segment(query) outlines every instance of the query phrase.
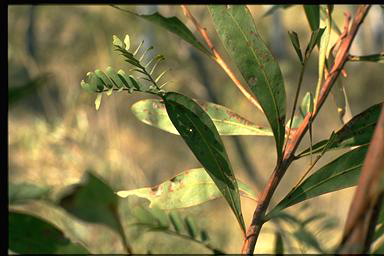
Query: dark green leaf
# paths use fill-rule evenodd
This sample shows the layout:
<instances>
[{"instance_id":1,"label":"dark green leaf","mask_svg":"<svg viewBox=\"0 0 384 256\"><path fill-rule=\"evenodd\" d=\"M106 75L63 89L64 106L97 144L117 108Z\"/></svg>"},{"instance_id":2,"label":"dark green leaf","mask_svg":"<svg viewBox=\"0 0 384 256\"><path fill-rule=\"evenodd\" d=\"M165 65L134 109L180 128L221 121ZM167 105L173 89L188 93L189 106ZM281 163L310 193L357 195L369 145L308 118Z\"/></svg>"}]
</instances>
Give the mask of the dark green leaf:
<instances>
[{"instance_id":1,"label":"dark green leaf","mask_svg":"<svg viewBox=\"0 0 384 256\"><path fill-rule=\"evenodd\" d=\"M8 199L10 204L13 204L26 203L31 200L44 200L49 198L50 190L50 188L46 187L38 186L33 184L27 183L19 183L17 184L9 183L8 192Z\"/></svg>"},{"instance_id":2,"label":"dark green leaf","mask_svg":"<svg viewBox=\"0 0 384 256\"><path fill-rule=\"evenodd\" d=\"M122 231L118 214L118 197L109 186L91 172L87 171L84 182L76 185L65 195L60 198L59 205L65 209L69 213L84 221L106 225L114 230L119 234Z\"/></svg>"},{"instance_id":3,"label":"dark green leaf","mask_svg":"<svg viewBox=\"0 0 384 256\"><path fill-rule=\"evenodd\" d=\"M288 207L308 199L356 185L358 180L368 146L363 146L344 154L318 170L316 172L306 179L297 187L292 191L273 209L267 215L266 219L270 219L275 214Z\"/></svg>"},{"instance_id":4,"label":"dark green leaf","mask_svg":"<svg viewBox=\"0 0 384 256\"><path fill-rule=\"evenodd\" d=\"M290 7L295 6L293 5L286 4L282 4L280 5L275 5L268 10L262 17L264 17L268 16L272 14L276 11L280 9L284 9L284 10Z\"/></svg>"},{"instance_id":5,"label":"dark green leaf","mask_svg":"<svg viewBox=\"0 0 384 256\"><path fill-rule=\"evenodd\" d=\"M115 70L111 67L107 67L106 72L106 73L110 79L117 88L125 87L125 85L122 81L121 78L118 77L118 75Z\"/></svg>"},{"instance_id":6,"label":"dark green leaf","mask_svg":"<svg viewBox=\"0 0 384 256\"><path fill-rule=\"evenodd\" d=\"M75 254L87 254L90 252L79 244L71 242L63 233L63 232L52 224L41 218L33 216L29 214L11 210L8 214L8 248L16 253L25 254L68 254L66 253Z\"/></svg>"},{"instance_id":7,"label":"dark green leaf","mask_svg":"<svg viewBox=\"0 0 384 256\"><path fill-rule=\"evenodd\" d=\"M102 81L107 88L112 88L113 86L113 84L111 80L107 77L105 73L98 69L96 69L95 72L96 76ZM98 86L98 89L101 90L105 87L103 86L102 88Z\"/></svg>"},{"instance_id":8,"label":"dark green leaf","mask_svg":"<svg viewBox=\"0 0 384 256\"><path fill-rule=\"evenodd\" d=\"M251 14L247 7L242 5L236 5L228 6L217 5L209 7L214 26L219 35L221 40L232 59L236 64L248 85L260 103L269 122L275 137L278 159L282 158L282 148L285 136L285 112L286 104L284 83L281 71L278 64L258 33L257 29Z\"/></svg>"},{"instance_id":9,"label":"dark green leaf","mask_svg":"<svg viewBox=\"0 0 384 256\"><path fill-rule=\"evenodd\" d=\"M384 52L381 52L383 53L369 55L363 56L350 56L348 60L351 61L367 61L371 62L384 63Z\"/></svg>"},{"instance_id":10,"label":"dark green leaf","mask_svg":"<svg viewBox=\"0 0 384 256\"><path fill-rule=\"evenodd\" d=\"M370 107L364 111L354 117L338 131L335 134L335 138L333 142L328 146L327 150L341 148L350 147L368 144L372 137L381 109L383 103L379 103ZM312 146L312 153L320 153L324 148L328 141L329 140L324 140ZM305 156L310 154L310 149L308 148L300 153L299 157Z\"/></svg>"},{"instance_id":11,"label":"dark green leaf","mask_svg":"<svg viewBox=\"0 0 384 256\"><path fill-rule=\"evenodd\" d=\"M201 241L206 242L209 240L209 237L206 231L204 230L203 229L200 233L200 237Z\"/></svg>"},{"instance_id":12,"label":"dark green leaf","mask_svg":"<svg viewBox=\"0 0 384 256\"><path fill-rule=\"evenodd\" d=\"M209 50L206 49L193 34L177 17L165 17L157 12L149 15L141 15L133 12L129 10L127 10L114 6L116 8L132 15L134 15L161 26L167 30L175 34L201 51L209 56L213 56L212 55Z\"/></svg>"},{"instance_id":13,"label":"dark green leaf","mask_svg":"<svg viewBox=\"0 0 384 256\"><path fill-rule=\"evenodd\" d=\"M325 29L326 28L321 28L312 32L310 40L305 51L305 58L308 59L314 48L317 44L319 44L321 38L323 33L324 33Z\"/></svg>"},{"instance_id":14,"label":"dark green leaf","mask_svg":"<svg viewBox=\"0 0 384 256\"><path fill-rule=\"evenodd\" d=\"M208 102L198 101L196 102L208 113L220 135L249 135L272 136L273 135L270 129L258 126L244 118L235 112L223 106ZM175 134L179 134L169 118L164 105L159 99L147 99L145 100L141 100L137 102L131 107L132 111L139 120L145 123L171 133Z\"/></svg>"},{"instance_id":15,"label":"dark green leaf","mask_svg":"<svg viewBox=\"0 0 384 256\"><path fill-rule=\"evenodd\" d=\"M136 189L125 191L118 191L117 195L124 198L131 195L134 195L139 197L148 199L150 203L149 207L157 207L161 209L169 209L182 208L194 206L220 197L222 194L206 171L202 168L196 168L198 169L193 169L182 172L169 180L155 186ZM239 185L239 191L242 196L255 200L257 200L257 196L250 187L243 183L237 181Z\"/></svg>"},{"instance_id":16,"label":"dark green leaf","mask_svg":"<svg viewBox=\"0 0 384 256\"><path fill-rule=\"evenodd\" d=\"M282 236L279 231L275 231L275 249L274 253L277 255L278 254L283 254L284 252L284 245Z\"/></svg>"},{"instance_id":17,"label":"dark green leaf","mask_svg":"<svg viewBox=\"0 0 384 256\"><path fill-rule=\"evenodd\" d=\"M211 177L231 207L243 231L245 232L245 226L241 211L239 189L223 143L216 129L214 124L208 115L197 103L185 96L177 93L169 92L163 96L167 112L172 122L186 143L199 161Z\"/></svg>"},{"instance_id":18,"label":"dark green leaf","mask_svg":"<svg viewBox=\"0 0 384 256\"><path fill-rule=\"evenodd\" d=\"M290 39L291 42L298 56L300 61L303 65L303 58L300 46L300 44L297 33L293 31L291 32L288 31L288 32Z\"/></svg>"},{"instance_id":19,"label":"dark green leaf","mask_svg":"<svg viewBox=\"0 0 384 256\"><path fill-rule=\"evenodd\" d=\"M318 5L304 5L304 8L306 16L310 26L311 30L314 31L319 29L320 21L320 6Z\"/></svg>"},{"instance_id":20,"label":"dark green leaf","mask_svg":"<svg viewBox=\"0 0 384 256\"><path fill-rule=\"evenodd\" d=\"M8 106L13 106L14 104L15 103L32 94L42 85L47 82L47 76L48 75L44 74L36 77L28 81L22 85L20 86L14 86L8 87Z\"/></svg>"},{"instance_id":21,"label":"dark green leaf","mask_svg":"<svg viewBox=\"0 0 384 256\"><path fill-rule=\"evenodd\" d=\"M194 219L188 216L188 217L185 218L185 222L187 229L188 233L192 238L196 238L198 233L196 224L195 223Z\"/></svg>"}]
</instances>

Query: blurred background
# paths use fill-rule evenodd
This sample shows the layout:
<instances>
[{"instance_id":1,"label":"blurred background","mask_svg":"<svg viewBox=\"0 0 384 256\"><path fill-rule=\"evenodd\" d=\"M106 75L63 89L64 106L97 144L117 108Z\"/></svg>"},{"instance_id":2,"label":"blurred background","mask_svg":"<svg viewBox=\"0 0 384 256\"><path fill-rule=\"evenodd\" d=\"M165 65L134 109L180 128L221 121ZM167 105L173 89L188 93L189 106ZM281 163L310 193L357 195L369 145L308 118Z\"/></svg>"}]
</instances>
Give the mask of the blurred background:
<instances>
[{"instance_id":1,"label":"blurred background","mask_svg":"<svg viewBox=\"0 0 384 256\"><path fill-rule=\"evenodd\" d=\"M13 183L27 182L52 187L54 193L71 184L79 182L85 170L92 169L117 191L156 185L184 170L200 167L199 163L180 137L149 126L137 120L130 110L132 103L150 96L139 93L131 94L117 93L110 97L104 97L99 110L95 111L95 95L81 90L80 83L87 72L111 66L116 69L130 69L121 56L112 50L112 34L124 38L125 33L130 35L132 45L136 46L140 41L145 40L145 46L155 46L154 54L160 53L167 57L161 68L171 70L164 79L173 81L165 86L168 91L177 91L189 96L225 105L260 126L268 127L266 118L248 102L218 65L175 35L154 24L106 5L9 5L8 10L8 89L17 89L8 95L8 180ZM302 6L294 6L284 10L279 10L268 16L262 17L272 6L264 5L248 5L261 35L279 62L284 77L287 96L287 109L290 114L299 74L300 65L289 40L287 31L297 31L303 49L310 38L310 30ZM268 178L276 161L274 141L272 137L245 136L241 137L222 137L237 177L258 192ZM16 207L49 219L67 233L72 240L81 241L94 253L120 253L124 252L117 235L103 226L87 224L69 217L62 211L37 202ZM238 253L242 244L242 236L236 220L222 198L198 206L180 210L182 214L194 216L202 227L206 227L215 246L229 253ZM370 106L383 101L383 64L359 62L346 64L347 77L341 79L347 93L352 115L356 115ZM314 229L329 248L338 242L354 190L350 188L311 200L306 210L301 209L302 204L286 210L299 216L314 213L324 212L335 219L336 227L331 234ZM146 233L138 237L127 228L127 235L136 252L145 252L146 247L155 253L210 252L199 245L160 233ZM353 44L351 54L362 55L382 52L384 43L384 20L382 8L377 5L372 7ZM313 127L314 142L328 138L331 132L342 127L334 100L330 96ZM173 5L124 5L120 7L142 14L150 14L157 11L164 16L176 16L187 25L197 38L201 39L190 21L186 19L179 6ZM303 158L293 163L276 192L272 204L276 204L290 189L302 175L309 163L309 158ZM230 61L212 25L206 6L192 5L190 10L200 23L205 26L219 52ZM317 49L312 56L304 78L300 101L306 91L314 93L317 80ZM258 243L256 252L272 253L274 237L270 230L274 227L267 224ZM342 29L345 10L353 13L355 6L336 5L332 14L336 22ZM242 199L242 208L248 226L256 204L253 200ZM343 150L327 153L316 166L315 170L342 154ZM309 145L309 136L303 139L301 150ZM233 62L228 64L239 74ZM292 248L292 252L300 252L301 248Z\"/></svg>"}]
</instances>

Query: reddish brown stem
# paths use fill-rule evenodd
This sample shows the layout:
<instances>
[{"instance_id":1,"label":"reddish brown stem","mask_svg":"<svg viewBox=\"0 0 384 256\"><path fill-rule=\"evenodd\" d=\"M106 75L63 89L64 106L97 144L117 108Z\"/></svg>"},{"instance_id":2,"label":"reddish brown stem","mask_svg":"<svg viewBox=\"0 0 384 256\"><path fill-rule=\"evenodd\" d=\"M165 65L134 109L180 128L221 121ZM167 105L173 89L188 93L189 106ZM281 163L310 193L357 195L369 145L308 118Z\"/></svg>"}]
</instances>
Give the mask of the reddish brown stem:
<instances>
[{"instance_id":1,"label":"reddish brown stem","mask_svg":"<svg viewBox=\"0 0 384 256\"><path fill-rule=\"evenodd\" d=\"M334 64L330 72L321 89L319 97L314 111L312 117L308 113L307 115L299 128L294 134L292 140L287 143L287 146L284 151L282 161L278 163L263 191L258 204L255 210L251 224L247 231L247 235L244 241L242 249L242 254L253 254L256 243L264 221L263 219L273 194L289 166L294 158L294 154L298 146L309 127L310 119L314 120L323 104L342 69L348 57L348 52L354 38L370 7L370 5L363 5L358 8L350 29L346 37L342 40L340 48L337 53L335 59Z\"/></svg>"}]
</instances>

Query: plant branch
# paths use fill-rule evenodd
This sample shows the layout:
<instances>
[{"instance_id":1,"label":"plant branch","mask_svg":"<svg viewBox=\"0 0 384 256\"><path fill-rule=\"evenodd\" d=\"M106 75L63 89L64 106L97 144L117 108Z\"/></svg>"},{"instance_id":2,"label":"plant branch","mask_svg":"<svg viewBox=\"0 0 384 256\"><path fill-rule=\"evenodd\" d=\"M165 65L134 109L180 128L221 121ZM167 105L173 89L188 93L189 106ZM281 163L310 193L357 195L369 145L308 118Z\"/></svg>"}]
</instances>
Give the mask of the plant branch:
<instances>
[{"instance_id":1,"label":"plant branch","mask_svg":"<svg viewBox=\"0 0 384 256\"><path fill-rule=\"evenodd\" d=\"M191 13L187 6L183 5L181 5L181 7L185 16L192 21L196 29L200 34L201 35L211 51L212 51L213 56L212 57L215 62L223 69L230 78L245 97L255 106L261 111L264 112L261 106L254 96L244 87L231 69L226 63L223 59L219 52L217 51L212 42L207 32L207 29L202 27L197 21Z\"/></svg>"},{"instance_id":2,"label":"plant branch","mask_svg":"<svg viewBox=\"0 0 384 256\"><path fill-rule=\"evenodd\" d=\"M268 181L263 191L258 204L253 215L253 218L242 247L242 254L253 254L256 243L264 221L264 217L270 201L277 187L289 166L294 158L294 153L309 127L310 121L314 120L327 97L332 87L335 82L348 58L348 53L354 38L370 7L370 5L361 5L357 10L350 29L347 35L341 43L339 51L337 52L333 67L330 72L321 89L320 94L315 106L316 106L312 115L308 112L301 125L294 134L292 139L287 145L283 153L283 159L278 163Z\"/></svg>"}]
</instances>

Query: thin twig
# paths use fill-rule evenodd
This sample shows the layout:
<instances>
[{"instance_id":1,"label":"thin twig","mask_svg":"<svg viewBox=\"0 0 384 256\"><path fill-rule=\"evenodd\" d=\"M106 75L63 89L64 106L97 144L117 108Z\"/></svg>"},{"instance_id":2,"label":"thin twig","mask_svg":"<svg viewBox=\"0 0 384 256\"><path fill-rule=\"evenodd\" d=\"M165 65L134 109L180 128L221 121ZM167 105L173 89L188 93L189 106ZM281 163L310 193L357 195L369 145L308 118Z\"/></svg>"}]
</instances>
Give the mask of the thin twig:
<instances>
[{"instance_id":1,"label":"thin twig","mask_svg":"<svg viewBox=\"0 0 384 256\"><path fill-rule=\"evenodd\" d=\"M207 29L202 27L197 21L191 13L187 6L183 5L181 5L181 7L185 16L192 21L196 29L200 34L201 35L211 51L212 51L213 56L212 57L215 62L219 64L219 65L227 74L241 92L249 101L261 111L264 112L261 106L254 96L244 87L231 69L226 63L223 59L219 52L217 51L212 42L207 32Z\"/></svg>"},{"instance_id":2,"label":"thin twig","mask_svg":"<svg viewBox=\"0 0 384 256\"><path fill-rule=\"evenodd\" d=\"M337 52L334 64L326 80L321 88L320 94L316 106L312 115L308 112L301 125L294 134L292 139L285 149L283 155L283 159L278 163L273 172L263 191L258 204L255 210L251 224L248 229L246 238L244 241L241 253L251 255L253 253L257 240L263 224L266 211L273 194L289 166L294 158L294 154L299 144L307 131L309 127L310 119L314 120L327 97L331 89L348 58L348 53L354 38L370 7L370 5L362 5L357 9L355 17L348 34L342 42L339 51Z\"/></svg>"}]
</instances>

